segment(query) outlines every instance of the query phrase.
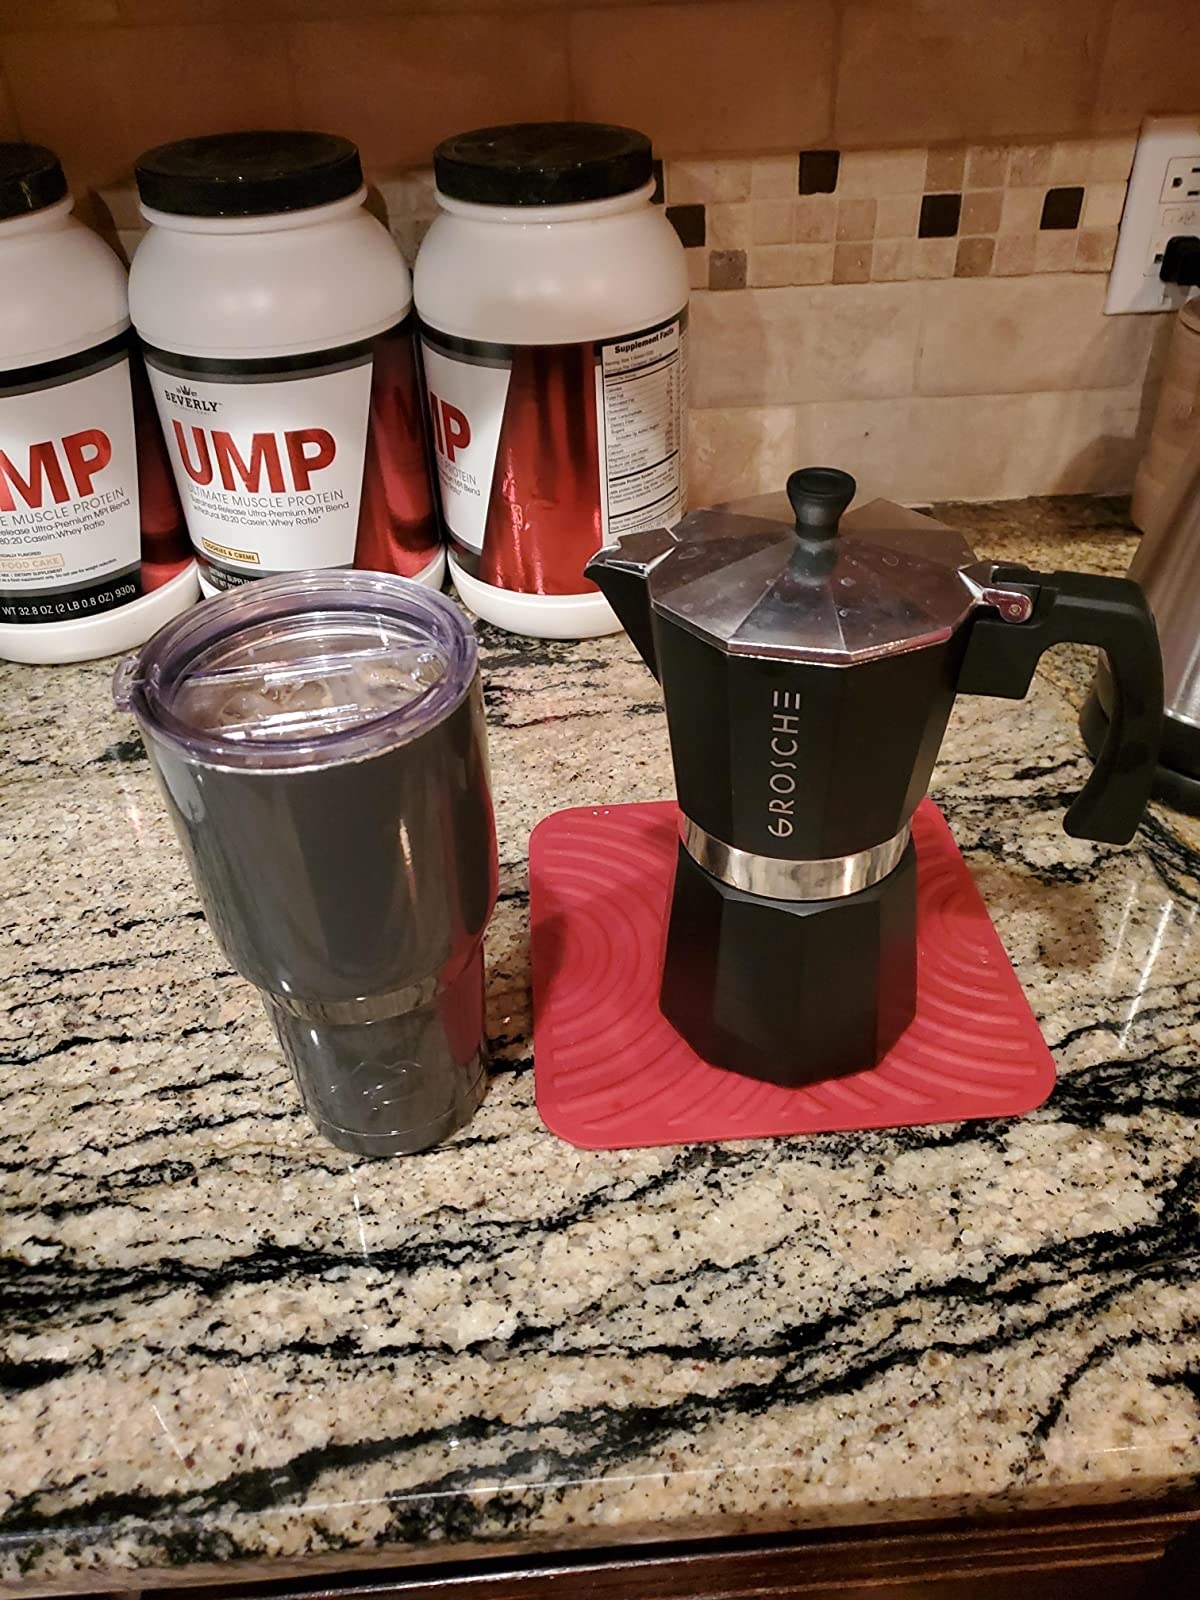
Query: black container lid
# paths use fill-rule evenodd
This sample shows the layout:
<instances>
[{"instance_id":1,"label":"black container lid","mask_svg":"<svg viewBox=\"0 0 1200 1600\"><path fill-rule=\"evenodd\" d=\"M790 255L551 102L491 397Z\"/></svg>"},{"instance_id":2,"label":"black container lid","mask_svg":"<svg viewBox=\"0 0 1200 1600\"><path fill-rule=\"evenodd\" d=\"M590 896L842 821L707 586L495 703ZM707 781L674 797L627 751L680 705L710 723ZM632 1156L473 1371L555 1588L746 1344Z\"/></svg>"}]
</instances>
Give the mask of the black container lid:
<instances>
[{"instance_id":1,"label":"black container lid","mask_svg":"<svg viewBox=\"0 0 1200 1600\"><path fill-rule=\"evenodd\" d=\"M67 197L68 186L59 158L49 149L41 145L4 141L0 146L0 221L40 211Z\"/></svg>"},{"instance_id":2,"label":"black container lid","mask_svg":"<svg viewBox=\"0 0 1200 1600\"><path fill-rule=\"evenodd\" d=\"M637 131L620 126L577 122L546 122L483 128L445 139L435 150L434 165L437 189L447 197L480 204L517 207L570 204L602 200L628 193L653 180L650 139Z\"/></svg>"},{"instance_id":3,"label":"black container lid","mask_svg":"<svg viewBox=\"0 0 1200 1600\"><path fill-rule=\"evenodd\" d=\"M320 206L354 194L363 182L358 147L340 136L308 131L248 131L187 139L153 148L140 157L134 167L140 199L147 207L167 213L206 217L247 217L277 214Z\"/></svg>"}]
</instances>

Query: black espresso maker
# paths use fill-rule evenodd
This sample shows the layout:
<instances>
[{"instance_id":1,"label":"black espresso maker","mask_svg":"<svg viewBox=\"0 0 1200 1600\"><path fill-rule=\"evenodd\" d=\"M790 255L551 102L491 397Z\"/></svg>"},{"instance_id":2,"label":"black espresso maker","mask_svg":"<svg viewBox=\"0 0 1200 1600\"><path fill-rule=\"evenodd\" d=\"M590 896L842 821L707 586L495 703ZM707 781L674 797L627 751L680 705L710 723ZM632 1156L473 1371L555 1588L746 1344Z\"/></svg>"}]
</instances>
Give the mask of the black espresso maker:
<instances>
[{"instance_id":1,"label":"black espresso maker","mask_svg":"<svg viewBox=\"0 0 1200 1600\"><path fill-rule=\"evenodd\" d=\"M1068 640L1101 647L1111 663L1114 712L1093 772L1065 815L1065 830L1076 837L1124 844L1138 827L1153 778L1162 705L1162 668L1154 623L1139 587L1126 579L1033 570L979 560L961 536L943 524L879 501L844 516L857 486L848 474L826 467L793 472L786 496L690 514L674 529L636 532L601 550L586 567L663 688L681 819L661 989L661 1010L701 1057L729 1070L793 1087L877 1064L915 1015L917 859L909 835L911 817L927 788L956 693L1024 698L1043 650Z\"/></svg>"}]
</instances>

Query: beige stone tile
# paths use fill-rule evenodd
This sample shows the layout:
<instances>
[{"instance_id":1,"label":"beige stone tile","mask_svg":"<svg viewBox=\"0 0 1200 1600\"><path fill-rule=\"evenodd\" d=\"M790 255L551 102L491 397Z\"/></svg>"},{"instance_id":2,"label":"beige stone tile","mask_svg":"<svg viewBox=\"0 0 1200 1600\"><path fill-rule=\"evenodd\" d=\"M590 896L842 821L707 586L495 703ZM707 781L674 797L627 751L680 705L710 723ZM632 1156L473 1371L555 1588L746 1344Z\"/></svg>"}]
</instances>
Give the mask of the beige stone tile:
<instances>
[{"instance_id":1,"label":"beige stone tile","mask_svg":"<svg viewBox=\"0 0 1200 1600\"><path fill-rule=\"evenodd\" d=\"M1038 231L1046 191L1042 188L1022 187L1005 190L1002 206L1000 230L1005 233L1029 233Z\"/></svg>"},{"instance_id":2,"label":"beige stone tile","mask_svg":"<svg viewBox=\"0 0 1200 1600\"><path fill-rule=\"evenodd\" d=\"M17 120L15 108L3 68L0 63L0 139L15 140L20 138L20 131Z\"/></svg>"},{"instance_id":3,"label":"beige stone tile","mask_svg":"<svg viewBox=\"0 0 1200 1600\"><path fill-rule=\"evenodd\" d=\"M969 277L982 277L988 275L992 269L996 241L990 237L976 237L974 238L961 238L958 242L955 266L955 276L960 278Z\"/></svg>"},{"instance_id":4,"label":"beige stone tile","mask_svg":"<svg viewBox=\"0 0 1200 1600\"><path fill-rule=\"evenodd\" d=\"M960 222L960 233L964 235L977 235L992 234L999 231L1005 190L980 190L965 194L963 201Z\"/></svg>"},{"instance_id":5,"label":"beige stone tile","mask_svg":"<svg viewBox=\"0 0 1200 1600\"><path fill-rule=\"evenodd\" d=\"M872 278L876 281L905 281L915 276L914 263L916 242L915 238L877 238L874 244L872 258Z\"/></svg>"},{"instance_id":6,"label":"beige stone tile","mask_svg":"<svg viewBox=\"0 0 1200 1600\"><path fill-rule=\"evenodd\" d=\"M131 25L167 21L225 21L243 19L248 12L258 20L324 20L354 14L364 16L384 16L411 12L417 8L408 0L115 0L122 19ZM521 0L469 0L422 0L420 11L430 13L453 12L491 12L530 8Z\"/></svg>"},{"instance_id":7,"label":"beige stone tile","mask_svg":"<svg viewBox=\"0 0 1200 1600\"><path fill-rule=\"evenodd\" d=\"M116 238L118 251L127 266L132 264L133 257L138 247L145 235L145 229L122 229L117 231Z\"/></svg>"},{"instance_id":8,"label":"beige stone tile","mask_svg":"<svg viewBox=\"0 0 1200 1600\"><path fill-rule=\"evenodd\" d=\"M1127 390L1030 395L1026 405L1026 423L1010 466L1015 493L1120 494L1130 490L1142 448L1137 433L1140 411L1140 393ZM1026 483L1045 483L1046 489L1026 490Z\"/></svg>"},{"instance_id":9,"label":"beige stone tile","mask_svg":"<svg viewBox=\"0 0 1200 1600\"><path fill-rule=\"evenodd\" d=\"M1099 138L1092 141L1088 172L1088 183L1124 182L1129 178L1137 143L1137 136L1134 132L1120 135Z\"/></svg>"},{"instance_id":10,"label":"beige stone tile","mask_svg":"<svg viewBox=\"0 0 1200 1600\"><path fill-rule=\"evenodd\" d=\"M921 394L1021 393L1043 390L1117 388L1140 382L1153 336L1153 317L1106 317L1103 312L1106 285L1096 277L1068 274L1058 277L963 279L923 286L922 339L916 389ZM1056 235L1074 242L1072 232Z\"/></svg>"},{"instance_id":11,"label":"beige stone tile","mask_svg":"<svg viewBox=\"0 0 1200 1600\"><path fill-rule=\"evenodd\" d=\"M1025 144L1015 146L1011 149L1007 183L1013 187L1018 188L1048 184L1053 158L1053 146L1048 144Z\"/></svg>"},{"instance_id":12,"label":"beige stone tile","mask_svg":"<svg viewBox=\"0 0 1200 1600\"><path fill-rule=\"evenodd\" d=\"M1037 233L1035 247L1035 271L1040 273L1070 272L1074 266L1077 237L1076 230L1048 230Z\"/></svg>"},{"instance_id":13,"label":"beige stone tile","mask_svg":"<svg viewBox=\"0 0 1200 1600\"><path fill-rule=\"evenodd\" d=\"M433 218L426 214L413 214L402 216L390 223L389 230L410 266L415 262L416 255L421 243L432 224Z\"/></svg>"},{"instance_id":14,"label":"beige stone tile","mask_svg":"<svg viewBox=\"0 0 1200 1600\"><path fill-rule=\"evenodd\" d=\"M747 285L753 288L767 288L782 287L795 283L796 253L800 247L790 243L754 244L748 253L747 264Z\"/></svg>"},{"instance_id":15,"label":"beige stone tile","mask_svg":"<svg viewBox=\"0 0 1200 1600\"><path fill-rule=\"evenodd\" d=\"M1191 113L1200 110L1197 65L1200 60L1200 7L1190 0L1116 0L1101 72L1095 122L1098 130L1128 133L1136 129L1146 113Z\"/></svg>"},{"instance_id":16,"label":"beige stone tile","mask_svg":"<svg viewBox=\"0 0 1200 1600\"><path fill-rule=\"evenodd\" d=\"M7 35L0 46L6 78L23 137L55 148L77 190L127 179L134 157L151 144L210 131L216 126L294 126L299 113L285 34L273 24L221 24L147 29L49 29ZM354 135L353 121L344 128Z\"/></svg>"},{"instance_id":17,"label":"beige stone tile","mask_svg":"<svg viewBox=\"0 0 1200 1600\"><path fill-rule=\"evenodd\" d=\"M834 0L715 0L706 5L674 4L571 10L567 14L574 115L586 119L623 123L647 131L660 153L792 152L826 141L830 130L833 72ZM494 72L498 62L508 70L512 59L502 49L485 63Z\"/></svg>"},{"instance_id":18,"label":"beige stone tile","mask_svg":"<svg viewBox=\"0 0 1200 1600\"><path fill-rule=\"evenodd\" d=\"M841 242L870 240L874 235L878 202L873 198L841 198L838 207L836 239Z\"/></svg>"},{"instance_id":19,"label":"beige stone tile","mask_svg":"<svg viewBox=\"0 0 1200 1600\"><path fill-rule=\"evenodd\" d=\"M16 31L32 27L45 28L115 24L124 20L117 0L6 0L0 7L0 32Z\"/></svg>"},{"instance_id":20,"label":"beige stone tile","mask_svg":"<svg viewBox=\"0 0 1200 1600\"><path fill-rule=\"evenodd\" d=\"M1037 237L1036 233L1008 234L1001 233L996 240L996 249L993 264L993 274L998 275L1031 275L1035 270L1035 250Z\"/></svg>"},{"instance_id":21,"label":"beige stone tile","mask_svg":"<svg viewBox=\"0 0 1200 1600\"><path fill-rule=\"evenodd\" d=\"M804 243L796 246L793 263L793 282L798 285L828 284L832 281L835 250L833 243Z\"/></svg>"},{"instance_id":22,"label":"beige stone tile","mask_svg":"<svg viewBox=\"0 0 1200 1600\"><path fill-rule=\"evenodd\" d=\"M745 288L747 279L747 252L741 249L715 249L708 252L708 288L714 290L739 290Z\"/></svg>"},{"instance_id":23,"label":"beige stone tile","mask_svg":"<svg viewBox=\"0 0 1200 1600\"><path fill-rule=\"evenodd\" d=\"M795 220L796 202L790 199L752 201L751 212L751 239L755 244L774 245L790 243L793 237Z\"/></svg>"},{"instance_id":24,"label":"beige stone tile","mask_svg":"<svg viewBox=\"0 0 1200 1600\"><path fill-rule=\"evenodd\" d=\"M318 17L332 15L335 0L114 0L121 20L128 24L139 25L167 22L216 21L238 20L251 11L258 20L288 17Z\"/></svg>"},{"instance_id":25,"label":"beige stone tile","mask_svg":"<svg viewBox=\"0 0 1200 1600\"><path fill-rule=\"evenodd\" d=\"M1089 131L1109 0L921 0L920 6L885 0L846 0L834 127L838 144L930 143L959 140L982 143Z\"/></svg>"},{"instance_id":26,"label":"beige stone tile","mask_svg":"<svg viewBox=\"0 0 1200 1600\"><path fill-rule=\"evenodd\" d=\"M1084 228L1079 231L1074 267L1076 271L1091 272L1106 272L1111 268L1117 244L1118 229L1114 226L1095 228Z\"/></svg>"},{"instance_id":27,"label":"beige stone tile","mask_svg":"<svg viewBox=\"0 0 1200 1600\"><path fill-rule=\"evenodd\" d=\"M438 212L432 168L420 168L407 171L395 177L379 179L375 186L382 200L390 222L418 217L433 218Z\"/></svg>"},{"instance_id":28,"label":"beige stone tile","mask_svg":"<svg viewBox=\"0 0 1200 1600\"><path fill-rule=\"evenodd\" d=\"M794 457L834 461L857 478L862 499L880 496L911 504L940 499L1006 498L1049 493L1122 493L1130 487L1139 449L1136 434L1139 404L1134 390L1100 391L854 401L804 405L796 408Z\"/></svg>"},{"instance_id":29,"label":"beige stone tile","mask_svg":"<svg viewBox=\"0 0 1200 1600\"><path fill-rule=\"evenodd\" d=\"M131 181L127 183L106 186L99 190L96 196L97 208L100 214L106 216L116 230L142 229L144 225L140 212L136 185Z\"/></svg>"},{"instance_id":30,"label":"beige stone tile","mask_svg":"<svg viewBox=\"0 0 1200 1600\"><path fill-rule=\"evenodd\" d=\"M836 195L800 196L795 213L795 236L798 242L813 244L829 242L834 239L838 206Z\"/></svg>"},{"instance_id":31,"label":"beige stone tile","mask_svg":"<svg viewBox=\"0 0 1200 1600\"><path fill-rule=\"evenodd\" d=\"M222 20L252 12L263 18L326 18L351 14L378 16L417 13L428 14L507 13L538 9L536 0L114 0L125 20L132 22L190 19ZM586 0L591 7L627 6L632 0ZM0 0L0 4L34 4L37 0ZM553 0L544 0L541 9L549 9Z\"/></svg>"},{"instance_id":32,"label":"beige stone tile","mask_svg":"<svg viewBox=\"0 0 1200 1600\"><path fill-rule=\"evenodd\" d=\"M1007 179L1010 152L1007 145L972 146L967 153L965 176L965 187L969 189L994 189L1003 187Z\"/></svg>"},{"instance_id":33,"label":"beige stone tile","mask_svg":"<svg viewBox=\"0 0 1200 1600\"><path fill-rule=\"evenodd\" d=\"M1107 183L1089 183L1086 189L1081 219L1081 226L1092 228L1102 228L1119 225L1125 201L1126 185L1123 181Z\"/></svg>"},{"instance_id":34,"label":"beige stone tile","mask_svg":"<svg viewBox=\"0 0 1200 1600\"><path fill-rule=\"evenodd\" d=\"M798 159L796 155L759 158L752 163L751 184L751 193L754 199L795 199L798 194Z\"/></svg>"},{"instance_id":35,"label":"beige stone tile","mask_svg":"<svg viewBox=\"0 0 1200 1600\"><path fill-rule=\"evenodd\" d=\"M796 464L794 452L795 410L790 406L722 409L693 408L689 416L688 439L689 499L696 505L710 505L779 488Z\"/></svg>"},{"instance_id":36,"label":"beige stone tile","mask_svg":"<svg viewBox=\"0 0 1200 1600\"><path fill-rule=\"evenodd\" d=\"M841 243L836 245L834 253L833 280L834 284L859 284L868 282L871 278L872 246L870 242L862 243Z\"/></svg>"},{"instance_id":37,"label":"beige stone tile","mask_svg":"<svg viewBox=\"0 0 1200 1600\"><path fill-rule=\"evenodd\" d=\"M511 121L553 120L568 114L568 87L565 16L549 12L526 12L509 15L428 15L295 23L290 30L299 114L305 124L344 132L358 141L368 168L427 162L437 141L462 128ZM288 35L278 26L271 33L280 40ZM260 114L254 123L272 125Z\"/></svg>"},{"instance_id":38,"label":"beige stone tile","mask_svg":"<svg viewBox=\"0 0 1200 1600\"><path fill-rule=\"evenodd\" d=\"M711 248L722 249L744 248L750 244L752 237L752 207L747 201L728 204L711 204L706 207L706 242Z\"/></svg>"},{"instance_id":39,"label":"beige stone tile","mask_svg":"<svg viewBox=\"0 0 1200 1600\"><path fill-rule=\"evenodd\" d=\"M953 274L956 256L957 240L952 238L918 238L915 242L913 261L915 278L937 278L948 277Z\"/></svg>"},{"instance_id":40,"label":"beige stone tile","mask_svg":"<svg viewBox=\"0 0 1200 1600\"><path fill-rule=\"evenodd\" d=\"M966 151L962 146L934 147L928 151L924 189L931 193L957 192L962 189L964 181Z\"/></svg>"},{"instance_id":41,"label":"beige stone tile","mask_svg":"<svg viewBox=\"0 0 1200 1600\"><path fill-rule=\"evenodd\" d=\"M924 189L928 153L923 149L871 151L850 150L843 153L839 168L837 192L840 197L878 196L920 192Z\"/></svg>"},{"instance_id":42,"label":"beige stone tile","mask_svg":"<svg viewBox=\"0 0 1200 1600\"><path fill-rule=\"evenodd\" d=\"M389 232L398 249L410 267L414 263L420 240L416 219L411 217L402 217L389 226Z\"/></svg>"},{"instance_id":43,"label":"beige stone tile","mask_svg":"<svg viewBox=\"0 0 1200 1600\"><path fill-rule=\"evenodd\" d=\"M665 165L665 192L667 201L672 204L727 202L748 199L751 193L753 164L748 160L731 160L725 161L668 161Z\"/></svg>"},{"instance_id":44,"label":"beige stone tile","mask_svg":"<svg viewBox=\"0 0 1200 1600\"><path fill-rule=\"evenodd\" d=\"M415 212L415 187L408 180L406 174L397 177L377 179L373 187L381 202L390 227L412 216Z\"/></svg>"},{"instance_id":45,"label":"beige stone tile","mask_svg":"<svg viewBox=\"0 0 1200 1600\"><path fill-rule=\"evenodd\" d=\"M1050 186L1078 185L1086 182L1092 153L1091 140L1076 139L1057 142L1053 148L1048 182Z\"/></svg>"},{"instance_id":46,"label":"beige stone tile","mask_svg":"<svg viewBox=\"0 0 1200 1600\"><path fill-rule=\"evenodd\" d=\"M693 247L685 249L685 258L687 262L689 285L692 289L706 288L708 280L708 251L706 247Z\"/></svg>"},{"instance_id":47,"label":"beige stone tile","mask_svg":"<svg viewBox=\"0 0 1200 1600\"><path fill-rule=\"evenodd\" d=\"M866 284L757 290L729 296L697 295L692 299L691 399L694 406L768 405L911 393L921 310L920 287L906 284Z\"/></svg>"},{"instance_id":48,"label":"beige stone tile","mask_svg":"<svg viewBox=\"0 0 1200 1600\"><path fill-rule=\"evenodd\" d=\"M877 205L875 235L877 239L908 239L916 236L919 222L921 198L919 194L880 197Z\"/></svg>"}]
</instances>

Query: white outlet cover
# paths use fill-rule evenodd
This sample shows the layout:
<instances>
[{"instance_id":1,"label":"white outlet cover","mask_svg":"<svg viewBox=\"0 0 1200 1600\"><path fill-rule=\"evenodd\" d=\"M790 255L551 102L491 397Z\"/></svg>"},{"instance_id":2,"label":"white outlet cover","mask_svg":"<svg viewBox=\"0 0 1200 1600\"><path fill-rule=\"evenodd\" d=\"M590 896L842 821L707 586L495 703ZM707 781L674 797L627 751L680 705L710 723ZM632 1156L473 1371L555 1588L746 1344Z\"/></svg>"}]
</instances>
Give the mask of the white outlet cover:
<instances>
[{"instance_id":1,"label":"white outlet cover","mask_svg":"<svg viewBox=\"0 0 1200 1600\"><path fill-rule=\"evenodd\" d=\"M1200 204L1189 202L1188 192L1180 194L1172 187L1172 178L1186 171L1191 157L1200 165L1200 114L1187 116L1147 118L1141 130L1128 185L1113 266L1110 272L1105 310L1109 313L1154 312L1179 308L1188 297L1189 289L1161 282L1158 257L1172 234L1195 231L1200 236Z\"/></svg>"}]
</instances>

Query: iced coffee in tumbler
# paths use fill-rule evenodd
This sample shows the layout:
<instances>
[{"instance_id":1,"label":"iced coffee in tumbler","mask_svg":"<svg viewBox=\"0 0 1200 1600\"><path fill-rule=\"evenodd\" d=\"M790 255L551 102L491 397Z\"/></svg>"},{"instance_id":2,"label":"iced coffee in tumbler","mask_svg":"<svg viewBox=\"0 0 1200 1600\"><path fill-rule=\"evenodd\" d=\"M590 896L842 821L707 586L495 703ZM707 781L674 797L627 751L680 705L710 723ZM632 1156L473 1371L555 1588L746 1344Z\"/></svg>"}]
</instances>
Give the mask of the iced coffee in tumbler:
<instances>
[{"instance_id":1,"label":"iced coffee in tumbler","mask_svg":"<svg viewBox=\"0 0 1200 1600\"><path fill-rule=\"evenodd\" d=\"M258 987L307 1109L323 1134L341 1148L371 1157L417 1151L435 1144L469 1121L485 1086L483 936L497 896L497 857L475 636L462 614L440 594L399 577L335 569L287 575L241 587L175 620L117 668L116 703L136 717L213 932L237 971Z\"/></svg>"}]
</instances>

